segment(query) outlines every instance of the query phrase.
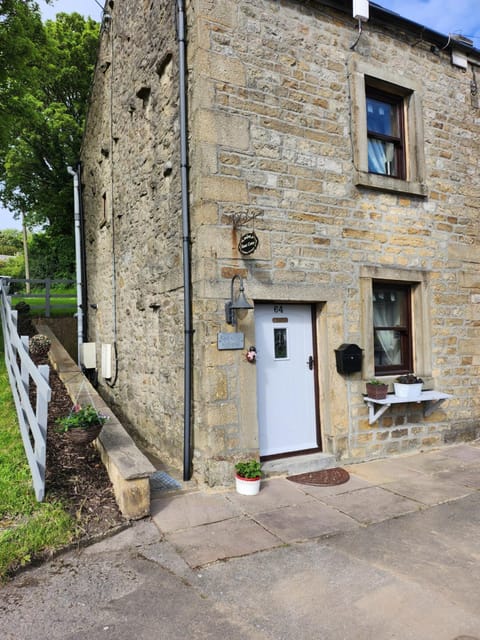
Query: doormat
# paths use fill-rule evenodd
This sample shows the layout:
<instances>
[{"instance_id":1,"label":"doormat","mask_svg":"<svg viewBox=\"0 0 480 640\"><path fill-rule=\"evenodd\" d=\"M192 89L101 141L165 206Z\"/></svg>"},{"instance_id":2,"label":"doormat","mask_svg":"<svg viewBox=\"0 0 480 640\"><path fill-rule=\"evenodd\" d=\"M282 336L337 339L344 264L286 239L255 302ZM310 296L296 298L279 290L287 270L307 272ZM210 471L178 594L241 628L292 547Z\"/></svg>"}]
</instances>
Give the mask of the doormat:
<instances>
[{"instance_id":1,"label":"doormat","mask_svg":"<svg viewBox=\"0 0 480 640\"><path fill-rule=\"evenodd\" d=\"M343 484L349 480L350 476L346 470L337 467L333 468L286 477L288 478L286 479L296 483L318 486L330 486Z\"/></svg>"},{"instance_id":2,"label":"doormat","mask_svg":"<svg viewBox=\"0 0 480 640\"><path fill-rule=\"evenodd\" d=\"M157 471L150 476L150 486L152 490L158 490L156 491L180 489L182 485L173 478L163 471Z\"/></svg>"}]
</instances>

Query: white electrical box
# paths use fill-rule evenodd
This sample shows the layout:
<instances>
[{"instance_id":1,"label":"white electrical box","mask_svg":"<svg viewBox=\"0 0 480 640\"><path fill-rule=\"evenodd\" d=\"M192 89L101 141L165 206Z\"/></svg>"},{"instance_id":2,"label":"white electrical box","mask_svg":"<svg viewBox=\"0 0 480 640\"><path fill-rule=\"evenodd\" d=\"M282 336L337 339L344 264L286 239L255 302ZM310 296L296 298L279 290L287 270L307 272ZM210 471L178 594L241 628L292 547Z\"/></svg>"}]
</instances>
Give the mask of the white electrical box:
<instances>
[{"instance_id":1,"label":"white electrical box","mask_svg":"<svg viewBox=\"0 0 480 640\"><path fill-rule=\"evenodd\" d=\"M81 344L81 358L80 356L81 363L85 369L96 369L96 344L93 342L85 342Z\"/></svg>"},{"instance_id":2,"label":"white electrical box","mask_svg":"<svg viewBox=\"0 0 480 640\"><path fill-rule=\"evenodd\" d=\"M102 344L101 349L101 376L105 379L110 379L112 376L112 344Z\"/></svg>"},{"instance_id":3,"label":"white electrical box","mask_svg":"<svg viewBox=\"0 0 480 640\"><path fill-rule=\"evenodd\" d=\"M369 0L353 0L353 15L354 19L364 21L368 21L369 17Z\"/></svg>"},{"instance_id":4,"label":"white electrical box","mask_svg":"<svg viewBox=\"0 0 480 640\"><path fill-rule=\"evenodd\" d=\"M468 67L468 61L466 55L457 51L453 50L452 52L451 59L452 65L453 65L466 70Z\"/></svg>"}]
</instances>

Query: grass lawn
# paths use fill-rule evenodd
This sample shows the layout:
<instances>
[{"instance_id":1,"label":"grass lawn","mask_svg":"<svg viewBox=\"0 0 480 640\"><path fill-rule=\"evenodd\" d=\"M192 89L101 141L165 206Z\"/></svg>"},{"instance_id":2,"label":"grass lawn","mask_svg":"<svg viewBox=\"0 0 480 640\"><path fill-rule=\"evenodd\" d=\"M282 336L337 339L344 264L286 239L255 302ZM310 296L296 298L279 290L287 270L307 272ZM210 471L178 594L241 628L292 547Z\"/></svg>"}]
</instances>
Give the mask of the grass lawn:
<instances>
[{"instance_id":1,"label":"grass lawn","mask_svg":"<svg viewBox=\"0 0 480 640\"><path fill-rule=\"evenodd\" d=\"M3 340L0 326L0 581L4 580L13 569L28 562L37 555L47 552L68 543L73 537L75 529L75 523L59 503L46 501L40 504L36 500L32 485L29 467L24 450L13 399L10 388L4 359Z\"/></svg>"},{"instance_id":2,"label":"grass lawn","mask_svg":"<svg viewBox=\"0 0 480 640\"><path fill-rule=\"evenodd\" d=\"M76 290L73 286L69 288L56 288L51 290L50 295L50 314L52 317L59 316L73 315L77 310L77 303ZM30 297L25 294L20 292L12 296L12 309L20 302L26 302L30 307L30 316L39 317L45 316L46 305L45 302L45 290L35 290L29 294L37 297Z\"/></svg>"}]
</instances>

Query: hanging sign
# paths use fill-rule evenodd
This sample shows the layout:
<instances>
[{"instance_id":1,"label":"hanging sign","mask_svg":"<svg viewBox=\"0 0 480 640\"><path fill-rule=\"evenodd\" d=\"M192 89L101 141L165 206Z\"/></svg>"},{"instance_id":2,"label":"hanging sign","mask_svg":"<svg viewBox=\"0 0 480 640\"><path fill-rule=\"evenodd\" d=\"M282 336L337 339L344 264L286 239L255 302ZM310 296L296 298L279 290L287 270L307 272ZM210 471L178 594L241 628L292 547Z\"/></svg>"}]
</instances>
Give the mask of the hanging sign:
<instances>
[{"instance_id":1,"label":"hanging sign","mask_svg":"<svg viewBox=\"0 0 480 640\"><path fill-rule=\"evenodd\" d=\"M241 235L240 241L238 247L239 252L243 255L250 255L255 252L258 246L259 242L258 238L254 231Z\"/></svg>"}]
</instances>

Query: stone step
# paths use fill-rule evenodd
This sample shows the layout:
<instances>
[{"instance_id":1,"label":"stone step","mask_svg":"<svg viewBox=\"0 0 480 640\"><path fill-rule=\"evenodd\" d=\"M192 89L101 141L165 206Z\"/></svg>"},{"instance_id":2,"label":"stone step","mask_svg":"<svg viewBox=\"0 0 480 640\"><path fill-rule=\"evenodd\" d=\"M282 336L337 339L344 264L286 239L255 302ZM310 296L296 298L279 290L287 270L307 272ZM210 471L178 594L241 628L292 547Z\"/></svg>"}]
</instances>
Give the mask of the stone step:
<instances>
[{"instance_id":1,"label":"stone step","mask_svg":"<svg viewBox=\"0 0 480 640\"><path fill-rule=\"evenodd\" d=\"M297 455L266 461L262 463L262 472L266 477L278 475L293 475L326 469L338 466L337 461L334 455L320 452L318 453Z\"/></svg>"}]
</instances>

